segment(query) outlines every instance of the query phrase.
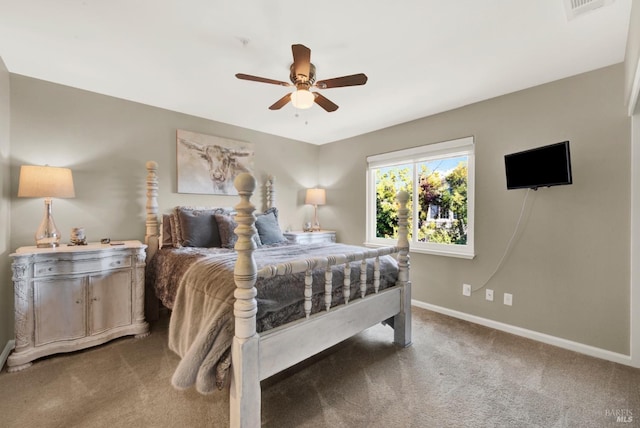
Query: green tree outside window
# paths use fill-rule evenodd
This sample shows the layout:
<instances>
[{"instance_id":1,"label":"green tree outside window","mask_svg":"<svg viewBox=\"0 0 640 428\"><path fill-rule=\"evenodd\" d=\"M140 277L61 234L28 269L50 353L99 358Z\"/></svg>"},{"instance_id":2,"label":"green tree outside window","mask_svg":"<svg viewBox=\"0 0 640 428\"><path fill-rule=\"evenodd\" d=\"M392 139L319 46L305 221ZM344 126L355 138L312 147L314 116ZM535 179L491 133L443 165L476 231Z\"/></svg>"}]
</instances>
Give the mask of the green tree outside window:
<instances>
[{"instance_id":1,"label":"green tree outside window","mask_svg":"<svg viewBox=\"0 0 640 428\"><path fill-rule=\"evenodd\" d=\"M467 241L468 211L467 194L468 169L466 156L458 156L453 158L439 159L418 163L417 192L417 212L418 242L466 245ZM413 195L413 172L414 164L408 164L376 169L376 237L383 238L397 239L397 205L395 201L396 193L402 189ZM411 240L413 222L411 218L409 230ZM411 197L409 205L413 204Z\"/></svg>"}]
</instances>

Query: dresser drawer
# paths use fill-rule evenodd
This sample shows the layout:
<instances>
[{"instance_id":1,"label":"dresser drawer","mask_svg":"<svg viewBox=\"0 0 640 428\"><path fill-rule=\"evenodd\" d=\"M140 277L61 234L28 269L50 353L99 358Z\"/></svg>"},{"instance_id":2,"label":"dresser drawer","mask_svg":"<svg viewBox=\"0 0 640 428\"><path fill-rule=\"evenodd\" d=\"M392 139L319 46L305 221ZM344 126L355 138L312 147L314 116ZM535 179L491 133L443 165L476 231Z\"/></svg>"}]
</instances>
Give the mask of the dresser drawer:
<instances>
[{"instance_id":1,"label":"dresser drawer","mask_svg":"<svg viewBox=\"0 0 640 428\"><path fill-rule=\"evenodd\" d=\"M44 277L52 275L97 272L105 270L123 268L127 268L131 266L131 256L113 256L104 258L80 260L65 260L38 262L34 263L34 277Z\"/></svg>"},{"instance_id":2,"label":"dresser drawer","mask_svg":"<svg viewBox=\"0 0 640 428\"><path fill-rule=\"evenodd\" d=\"M313 242L311 236L300 236L292 238L292 241L299 244L309 244Z\"/></svg>"},{"instance_id":3,"label":"dresser drawer","mask_svg":"<svg viewBox=\"0 0 640 428\"><path fill-rule=\"evenodd\" d=\"M328 231L324 230L317 232L285 232L284 235L289 241L294 243L308 245L308 244L325 243L336 243L336 233L333 231Z\"/></svg>"}]
</instances>

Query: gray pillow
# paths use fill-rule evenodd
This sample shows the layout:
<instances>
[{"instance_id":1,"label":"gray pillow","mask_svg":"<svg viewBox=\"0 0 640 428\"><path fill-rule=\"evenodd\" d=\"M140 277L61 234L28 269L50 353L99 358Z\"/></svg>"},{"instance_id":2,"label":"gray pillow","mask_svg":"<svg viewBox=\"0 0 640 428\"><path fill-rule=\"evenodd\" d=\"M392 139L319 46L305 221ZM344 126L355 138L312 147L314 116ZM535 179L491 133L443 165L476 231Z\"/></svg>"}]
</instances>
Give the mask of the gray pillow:
<instances>
[{"instance_id":1,"label":"gray pillow","mask_svg":"<svg viewBox=\"0 0 640 428\"><path fill-rule=\"evenodd\" d=\"M221 239L217 223L214 218L214 214L220 210L200 210L178 209L178 217L180 222L181 234L181 245L185 247L202 247L206 248L217 247L221 247Z\"/></svg>"},{"instance_id":2,"label":"gray pillow","mask_svg":"<svg viewBox=\"0 0 640 428\"><path fill-rule=\"evenodd\" d=\"M257 216L255 223L261 242L264 245L275 244L286 240L279 226L277 217L276 216L276 212L271 211Z\"/></svg>"}]
</instances>

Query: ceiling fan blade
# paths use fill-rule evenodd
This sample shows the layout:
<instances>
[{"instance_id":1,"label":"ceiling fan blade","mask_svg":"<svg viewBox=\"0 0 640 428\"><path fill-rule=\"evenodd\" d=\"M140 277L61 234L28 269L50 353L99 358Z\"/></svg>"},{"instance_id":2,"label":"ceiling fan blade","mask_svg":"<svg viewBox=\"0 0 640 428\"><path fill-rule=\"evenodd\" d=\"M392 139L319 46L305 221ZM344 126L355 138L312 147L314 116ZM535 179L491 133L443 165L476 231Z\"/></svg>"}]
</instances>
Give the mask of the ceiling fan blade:
<instances>
[{"instance_id":1,"label":"ceiling fan blade","mask_svg":"<svg viewBox=\"0 0 640 428\"><path fill-rule=\"evenodd\" d=\"M323 80L316 82L315 86L321 89L361 85L364 85L368 79L366 75L362 73L357 74L329 79Z\"/></svg>"},{"instance_id":2,"label":"ceiling fan blade","mask_svg":"<svg viewBox=\"0 0 640 428\"><path fill-rule=\"evenodd\" d=\"M289 102L290 102L291 98L291 94L289 93L288 93L268 108L271 110L276 110L280 109Z\"/></svg>"},{"instance_id":3,"label":"ceiling fan blade","mask_svg":"<svg viewBox=\"0 0 640 428\"><path fill-rule=\"evenodd\" d=\"M235 75L238 79L258 82L278 85L285 86L291 86L291 83L287 83L287 82L270 79L256 76L239 73Z\"/></svg>"},{"instance_id":4,"label":"ceiling fan blade","mask_svg":"<svg viewBox=\"0 0 640 428\"><path fill-rule=\"evenodd\" d=\"M302 75L306 77L305 81L309 80L310 72L310 57L311 53L310 49L305 46L301 44L293 44L292 47L293 59L294 61L293 68L296 76Z\"/></svg>"},{"instance_id":5,"label":"ceiling fan blade","mask_svg":"<svg viewBox=\"0 0 640 428\"><path fill-rule=\"evenodd\" d=\"M315 99L315 103L322 107L322 108L328 112L332 112L338 109L340 107L322 95L320 93L314 92Z\"/></svg>"}]
</instances>

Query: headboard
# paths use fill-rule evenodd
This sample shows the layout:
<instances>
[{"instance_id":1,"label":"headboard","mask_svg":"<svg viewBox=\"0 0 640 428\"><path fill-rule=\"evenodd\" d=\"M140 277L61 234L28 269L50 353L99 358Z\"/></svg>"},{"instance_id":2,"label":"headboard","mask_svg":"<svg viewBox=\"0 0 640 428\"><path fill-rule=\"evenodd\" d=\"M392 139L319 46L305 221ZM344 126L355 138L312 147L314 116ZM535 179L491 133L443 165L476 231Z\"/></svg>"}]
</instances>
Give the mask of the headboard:
<instances>
[{"instance_id":1,"label":"headboard","mask_svg":"<svg viewBox=\"0 0 640 428\"><path fill-rule=\"evenodd\" d=\"M158 192L159 187L157 174L158 168L158 163L154 161L148 161L146 164L147 173L146 180L146 226L145 243L147 246L147 261L151 259L156 252L160 247L160 230L161 222L159 221ZM270 174L265 182L265 210L275 206L276 191L275 188L275 177Z\"/></svg>"}]
</instances>

